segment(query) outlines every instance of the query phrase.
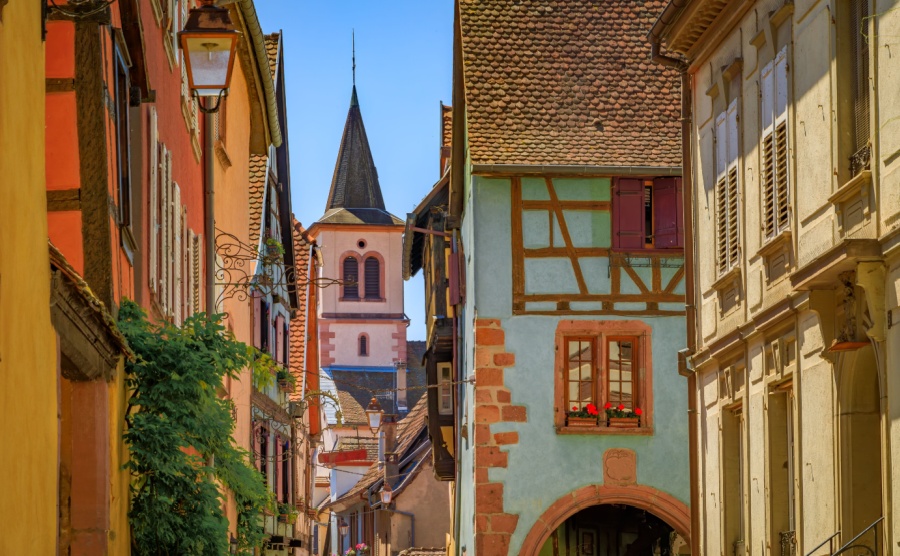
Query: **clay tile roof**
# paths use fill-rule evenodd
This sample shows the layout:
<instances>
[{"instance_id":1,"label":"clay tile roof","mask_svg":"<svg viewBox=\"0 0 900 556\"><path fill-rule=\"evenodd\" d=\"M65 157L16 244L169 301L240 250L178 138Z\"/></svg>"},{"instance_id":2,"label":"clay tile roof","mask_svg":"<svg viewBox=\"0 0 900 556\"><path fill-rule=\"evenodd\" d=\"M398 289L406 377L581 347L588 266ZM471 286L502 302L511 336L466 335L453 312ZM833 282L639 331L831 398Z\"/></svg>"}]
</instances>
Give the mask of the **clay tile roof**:
<instances>
[{"instance_id":1,"label":"clay tile roof","mask_svg":"<svg viewBox=\"0 0 900 556\"><path fill-rule=\"evenodd\" d=\"M272 75L273 79L277 79L276 75L278 56L279 44L281 37L281 33L277 32L264 36L267 59L270 71Z\"/></svg>"},{"instance_id":2,"label":"clay tile roof","mask_svg":"<svg viewBox=\"0 0 900 556\"><path fill-rule=\"evenodd\" d=\"M336 448L337 451L350 451L358 449L366 449L366 461L378 462L378 452L379 442L377 437L371 437L368 427L359 431L360 436L348 436L339 438Z\"/></svg>"},{"instance_id":3,"label":"clay tile roof","mask_svg":"<svg viewBox=\"0 0 900 556\"><path fill-rule=\"evenodd\" d=\"M445 147L451 147L452 129L452 106L441 104L441 145Z\"/></svg>"},{"instance_id":4,"label":"clay tile roof","mask_svg":"<svg viewBox=\"0 0 900 556\"><path fill-rule=\"evenodd\" d=\"M665 69L651 62L646 35L666 1L654 0L460 0L460 12L469 146L473 164L583 165L622 166L677 166L681 165L678 73L673 69Z\"/></svg>"},{"instance_id":5,"label":"clay tile roof","mask_svg":"<svg viewBox=\"0 0 900 556\"><path fill-rule=\"evenodd\" d=\"M353 395L348 392L339 385L337 392L337 396L339 401L342 420L344 425L367 424L368 420L363 406L355 399Z\"/></svg>"},{"instance_id":6,"label":"clay tile roof","mask_svg":"<svg viewBox=\"0 0 900 556\"><path fill-rule=\"evenodd\" d=\"M257 246L260 239L263 211L263 206L266 188L267 172L267 157L264 155L250 155L249 170L249 201L250 221L249 238L251 246Z\"/></svg>"},{"instance_id":7,"label":"clay tile roof","mask_svg":"<svg viewBox=\"0 0 900 556\"><path fill-rule=\"evenodd\" d=\"M294 272L298 302L298 306L291 319L290 326L289 352L291 371L302 384L305 369L306 339L307 321L308 315L307 306L309 285L307 283L308 277L311 241L301 223L292 217L292 233L294 248ZM297 392L298 398L301 393Z\"/></svg>"}]
</instances>

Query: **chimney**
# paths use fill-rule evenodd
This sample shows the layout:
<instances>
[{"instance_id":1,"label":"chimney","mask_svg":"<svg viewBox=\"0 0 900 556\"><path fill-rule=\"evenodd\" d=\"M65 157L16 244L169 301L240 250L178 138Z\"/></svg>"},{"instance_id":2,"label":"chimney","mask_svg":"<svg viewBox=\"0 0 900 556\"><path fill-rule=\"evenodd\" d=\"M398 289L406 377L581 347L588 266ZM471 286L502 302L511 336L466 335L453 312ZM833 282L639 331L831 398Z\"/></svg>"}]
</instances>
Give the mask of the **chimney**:
<instances>
[{"instance_id":1,"label":"chimney","mask_svg":"<svg viewBox=\"0 0 900 556\"><path fill-rule=\"evenodd\" d=\"M399 458L396 452L397 446L396 430L397 416L393 415L384 415L381 429L382 431L382 436L384 464L384 480L393 486L396 482L397 477L399 473Z\"/></svg>"},{"instance_id":2,"label":"chimney","mask_svg":"<svg viewBox=\"0 0 900 556\"><path fill-rule=\"evenodd\" d=\"M396 387L395 394L395 405L397 413L401 418L408 413L407 394L407 365L405 361L397 361L394 363L395 369L395 383Z\"/></svg>"}]
</instances>

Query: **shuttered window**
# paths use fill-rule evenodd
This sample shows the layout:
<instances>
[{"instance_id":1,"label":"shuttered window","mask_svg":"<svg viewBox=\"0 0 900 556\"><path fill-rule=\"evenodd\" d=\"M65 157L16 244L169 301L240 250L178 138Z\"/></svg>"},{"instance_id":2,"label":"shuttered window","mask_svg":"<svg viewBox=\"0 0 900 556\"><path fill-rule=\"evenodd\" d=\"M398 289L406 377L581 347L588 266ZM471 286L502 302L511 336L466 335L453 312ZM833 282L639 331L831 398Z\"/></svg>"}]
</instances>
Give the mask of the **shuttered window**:
<instances>
[{"instance_id":1,"label":"shuttered window","mask_svg":"<svg viewBox=\"0 0 900 556\"><path fill-rule=\"evenodd\" d=\"M365 299L381 299L380 276L380 263L378 259L374 257L369 257L365 259L364 267L365 271Z\"/></svg>"},{"instance_id":2,"label":"shuttered window","mask_svg":"<svg viewBox=\"0 0 900 556\"><path fill-rule=\"evenodd\" d=\"M346 257L343 262L342 276L343 286L343 299L359 299L358 270L358 261L353 257Z\"/></svg>"},{"instance_id":3,"label":"shuttered window","mask_svg":"<svg viewBox=\"0 0 900 556\"><path fill-rule=\"evenodd\" d=\"M850 161L851 170L854 175L868 167L869 157L870 121L869 68L869 9L869 0L850 0L850 6L851 26L853 53L852 59L853 85L852 93L853 97L853 118L854 146Z\"/></svg>"},{"instance_id":4,"label":"shuttered window","mask_svg":"<svg viewBox=\"0 0 900 556\"><path fill-rule=\"evenodd\" d=\"M738 264L740 253L739 220L739 206L738 197L739 193L737 106L737 98L716 119L716 162L717 178L715 194L716 212L716 228L717 266L719 274L723 274Z\"/></svg>"},{"instance_id":5,"label":"shuttered window","mask_svg":"<svg viewBox=\"0 0 900 556\"><path fill-rule=\"evenodd\" d=\"M764 67L761 73L762 101L761 109L762 125L762 140L761 144L762 162L763 214L763 227L766 238L772 238L790 227L790 207L788 151L787 98L788 94L787 65L787 46L778 53L775 59Z\"/></svg>"},{"instance_id":6,"label":"shuttered window","mask_svg":"<svg viewBox=\"0 0 900 556\"><path fill-rule=\"evenodd\" d=\"M613 247L620 250L632 250L682 248L684 243L682 180L673 176L653 179L619 178L614 186L613 211Z\"/></svg>"}]
</instances>

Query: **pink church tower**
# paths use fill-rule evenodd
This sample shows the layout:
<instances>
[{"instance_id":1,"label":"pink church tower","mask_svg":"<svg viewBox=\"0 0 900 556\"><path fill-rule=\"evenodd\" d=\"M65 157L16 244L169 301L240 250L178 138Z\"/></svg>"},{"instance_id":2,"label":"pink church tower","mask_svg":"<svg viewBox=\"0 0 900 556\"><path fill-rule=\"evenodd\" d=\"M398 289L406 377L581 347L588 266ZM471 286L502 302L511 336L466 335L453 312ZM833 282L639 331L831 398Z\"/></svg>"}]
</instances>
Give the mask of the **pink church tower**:
<instances>
[{"instance_id":1,"label":"pink church tower","mask_svg":"<svg viewBox=\"0 0 900 556\"><path fill-rule=\"evenodd\" d=\"M407 333L408 319L405 314L402 272L402 247L403 221L386 211L376 169L366 134L354 85L349 109L338 154L325 213L309 230L320 247L322 256L320 277L341 278L343 284L320 289L318 308L320 366L322 373L333 381L334 390L344 390L342 384L379 384L379 400L386 411L402 415L408 411L406 391ZM345 419L348 411L342 407Z\"/></svg>"}]
</instances>

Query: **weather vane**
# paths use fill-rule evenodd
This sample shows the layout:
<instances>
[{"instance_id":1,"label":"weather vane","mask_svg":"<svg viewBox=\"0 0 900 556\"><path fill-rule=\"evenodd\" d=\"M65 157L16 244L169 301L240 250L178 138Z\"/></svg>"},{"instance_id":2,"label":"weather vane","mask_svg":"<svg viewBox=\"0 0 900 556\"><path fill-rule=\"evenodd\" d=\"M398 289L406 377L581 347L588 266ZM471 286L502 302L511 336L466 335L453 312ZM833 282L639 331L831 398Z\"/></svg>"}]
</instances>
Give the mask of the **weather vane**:
<instances>
[{"instance_id":1,"label":"weather vane","mask_svg":"<svg viewBox=\"0 0 900 556\"><path fill-rule=\"evenodd\" d=\"M352 71L353 85L355 88L355 72L356 68L355 57L355 28L352 31Z\"/></svg>"}]
</instances>

